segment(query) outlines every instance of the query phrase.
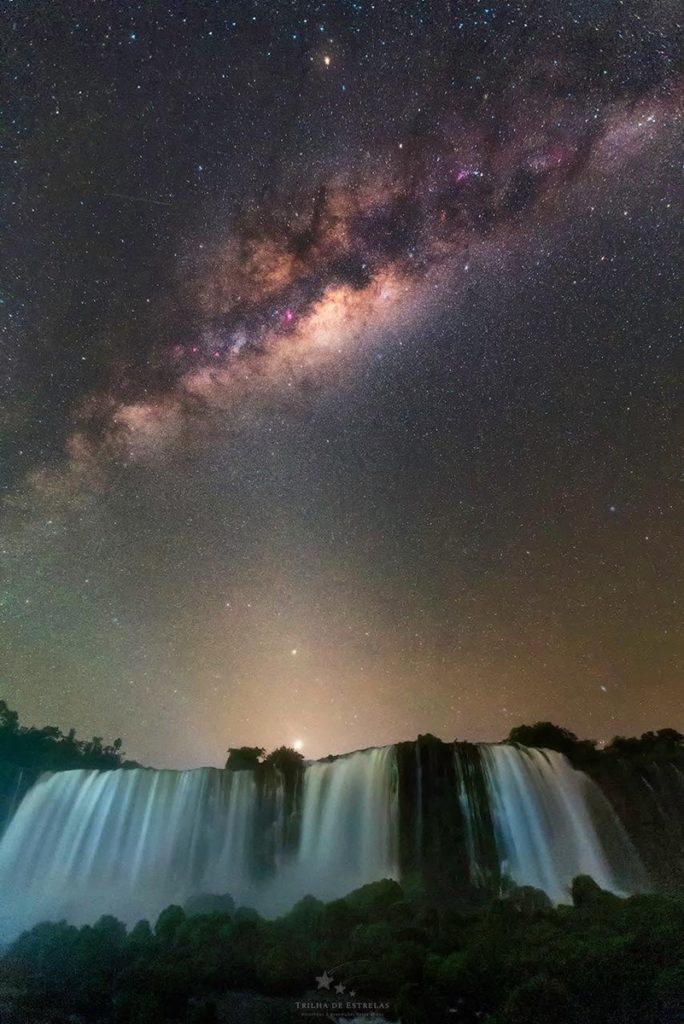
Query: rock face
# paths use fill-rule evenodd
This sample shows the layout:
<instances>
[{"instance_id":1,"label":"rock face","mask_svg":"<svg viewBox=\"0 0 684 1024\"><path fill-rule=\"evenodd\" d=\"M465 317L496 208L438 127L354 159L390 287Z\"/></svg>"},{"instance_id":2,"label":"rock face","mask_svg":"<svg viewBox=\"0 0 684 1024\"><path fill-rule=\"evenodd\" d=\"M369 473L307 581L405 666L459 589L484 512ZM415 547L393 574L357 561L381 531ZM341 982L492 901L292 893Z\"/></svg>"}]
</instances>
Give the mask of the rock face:
<instances>
[{"instance_id":1,"label":"rock face","mask_svg":"<svg viewBox=\"0 0 684 1024\"><path fill-rule=\"evenodd\" d=\"M478 748L469 744L447 744L429 734L410 742L397 744L399 807L399 843L401 874L404 884L424 887L434 896L446 896L469 904L476 903L499 888L500 874L493 824L490 813L486 777Z\"/></svg>"},{"instance_id":2,"label":"rock face","mask_svg":"<svg viewBox=\"0 0 684 1024\"><path fill-rule=\"evenodd\" d=\"M635 764L626 758L603 759L589 769L590 774L612 805L636 848L654 887L663 892L684 892L684 756L665 760L643 760Z\"/></svg>"},{"instance_id":3,"label":"rock face","mask_svg":"<svg viewBox=\"0 0 684 1024\"><path fill-rule=\"evenodd\" d=\"M24 796L37 779L40 773L29 769L24 769L11 764L4 764L0 762L0 837L3 834L9 822Z\"/></svg>"}]
</instances>

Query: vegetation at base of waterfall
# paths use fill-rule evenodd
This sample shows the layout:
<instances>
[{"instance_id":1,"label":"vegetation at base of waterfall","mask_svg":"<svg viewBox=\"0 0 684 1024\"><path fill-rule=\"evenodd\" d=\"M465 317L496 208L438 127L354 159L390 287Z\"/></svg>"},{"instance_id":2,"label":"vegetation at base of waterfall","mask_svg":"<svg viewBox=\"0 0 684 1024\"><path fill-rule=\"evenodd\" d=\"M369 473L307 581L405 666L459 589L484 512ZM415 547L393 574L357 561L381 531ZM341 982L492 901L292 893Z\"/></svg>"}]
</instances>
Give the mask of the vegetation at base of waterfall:
<instances>
[{"instance_id":1,"label":"vegetation at base of waterfall","mask_svg":"<svg viewBox=\"0 0 684 1024\"><path fill-rule=\"evenodd\" d=\"M77 928L66 923L42 923L20 936L0 959L0 1005L3 1021L39 1024L243 1024L271 1021L290 1024L303 1018L297 1001L316 1002L322 1019L332 1019L326 1008L331 1001L378 1003L390 1019L407 1024L437 1024L441 1021L488 1024L607 1024L680 1024L684 1017L684 900L649 893L623 899L602 890L586 875L572 882L572 905L554 907L541 890L514 887L474 912L409 894L396 882L383 879L326 904L308 895L278 920L264 920L253 909L235 908L229 897L202 897L185 906L166 907L153 927L143 920L129 931L113 917L103 917L94 925Z\"/></svg>"}]
</instances>

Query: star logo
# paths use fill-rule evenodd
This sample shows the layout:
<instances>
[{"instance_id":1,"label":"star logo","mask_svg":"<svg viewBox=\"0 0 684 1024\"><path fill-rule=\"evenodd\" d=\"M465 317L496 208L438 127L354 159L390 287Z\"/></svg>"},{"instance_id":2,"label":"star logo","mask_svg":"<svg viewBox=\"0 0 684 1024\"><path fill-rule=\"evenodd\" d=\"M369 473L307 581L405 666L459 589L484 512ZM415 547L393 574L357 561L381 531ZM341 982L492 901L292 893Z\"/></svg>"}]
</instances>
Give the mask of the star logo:
<instances>
[{"instance_id":1,"label":"star logo","mask_svg":"<svg viewBox=\"0 0 684 1024\"><path fill-rule=\"evenodd\" d=\"M339 983L339 984L335 986L335 992L339 995L343 994L345 991L345 986L343 983Z\"/></svg>"},{"instance_id":2,"label":"star logo","mask_svg":"<svg viewBox=\"0 0 684 1024\"><path fill-rule=\"evenodd\" d=\"M319 990L325 989L330 991L330 986L333 980L332 976L328 975L327 970L325 970L321 976L316 977L317 986Z\"/></svg>"}]
</instances>

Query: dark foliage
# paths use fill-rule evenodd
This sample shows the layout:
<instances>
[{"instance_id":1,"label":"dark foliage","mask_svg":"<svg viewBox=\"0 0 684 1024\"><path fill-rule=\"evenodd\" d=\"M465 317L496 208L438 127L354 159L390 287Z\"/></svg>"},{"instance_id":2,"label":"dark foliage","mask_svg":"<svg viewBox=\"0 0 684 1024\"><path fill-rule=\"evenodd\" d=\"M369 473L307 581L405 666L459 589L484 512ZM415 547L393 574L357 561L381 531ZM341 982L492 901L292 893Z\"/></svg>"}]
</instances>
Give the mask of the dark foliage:
<instances>
[{"instance_id":1,"label":"dark foliage","mask_svg":"<svg viewBox=\"0 0 684 1024\"><path fill-rule=\"evenodd\" d=\"M554 1021L565 1024L680 1024L684 1010L684 901L660 895L639 895L624 900L601 890L589 877L579 877L572 886L574 906L553 907L543 893L525 887L468 914L447 904L409 898L396 882L384 879L328 904L307 896L282 918L269 922L248 909L187 915L179 906L165 909L153 928L143 921L129 932L111 917L79 930L64 923L42 924L18 938L0 962L0 991L15 993L11 1002L19 1018L43 1024L71 1021L92 1024L208 1024L227 1019L233 993L251 991L255 1001L280 998L277 1019L288 1020L296 999L353 998L384 1003L389 1017L405 1024L431 1024L449 1020L495 1024L535 1024ZM327 970L345 994L334 996L316 988L316 980Z\"/></svg>"},{"instance_id":2,"label":"dark foliage","mask_svg":"<svg viewBox=\"0 0 684 1024\"><path fill-rule=\"evenodd\" d=\"M269 753L265 760L265 764L271 765L281 771L285 775L292 773L299 773L303 765L304 758L302 754L294 749L284 746L282 746Z\"/></svg>"},{"instance_id":3,"label":"dark foliage","mask_svg":"<svg viewBox=\"0 0 684 1024\"><path fill-rule=\"evenodd\" d=\"M265 755L265 748L244 746L237 748L228 748L228 757L225 765L226 769L235 771L248 770L255 770L262 761Z\"/></svg>"},{"instance_id":4,"label":"dark foliage","mask_svg":"<svg viewBox=\"0 0 684 1024\"><path fill-rule=\"evenodd\" d=\"M17 712L11 709L4 700L0 700L0 834L3 830L23 796L43 771L51 772L82 768L102 770L132 767L138 767L137 763L125 760L121 738L110 744L105 744L102 737L94 737L90 740L77 740L74 728L64 735L57 726L45 726L41 728L21 726Z\"/></svg>"},{"instance_id":5,"label":"dark foliage","mask_svg":"<svg viewBox=\"0 0 684 1024\"><path fill-rule=\"evenodd\" d=\"M388 1016L405 1024L452 1021L504 1024L553 1021L565 1024L681 1024L684 1014L684 900L677 896L643 895L622 899L601 890L589 876L578 876L572 885L572 907L554 907L540 890L497 884L507 895L491 900L482 888L479 902L453 884L416 885L409 870L404 887L385 879L326 905L309 895L278 921L265 921L253 910L235 907L228 894L207 895L163 911L153 928L144 920L129 931L111 916L80 929L64 923L43 923L18 938L0 962L0 1008L14 1011L10 1020L43 1024L212 1024L235 1019L237 993L248 992L265 1020L295 1020L295 999L326 999L314 981L327 969L348 993L389 1006ZM608 786L614 775L624 791L624 778L637 779L650 767L666 785L669 771L684 755L684 736L667 728L632 739L617 738L603 751L565 729L545 722L513 729L508 741L559 750ZM83 742L54 728L30 729L20 726L17 714L0 701L0 766L11 773L15 768L28 773L74 767L125 768L120 743ZM444 837L436 826L447 803L451 820L456 800L453 747L425 735L414 744L398 744L400 774L412 793L422 778L422 857L455 865L459 836ZM262 748L232 748L226 766L232 770L253 770L265 794L284 781L288 808L284 828L295 831L297 796L305 763L298 752L282 746L267 756ZM466 773L476 794L483 784L473 775L478 763L467 744L459 744L459 771ZM404 829L406 842L415 841L415 820ZM483 818L482 834L491 830Z\"/></svg>"},{"instance_id":6,"label":"dark foliage","mask_svg":"<svg viewBox=\"0 0 684 1024\"><path fill-rule=\"evenodd\" d=\"M0 763L13 766L35 773L82 768L107 769L139 766L134 762L126 761L121 739L115 739L112 744L105 744L102 737L94 737L90 740L77 740L74 728L64 735L57 726L45 726L41 728L21 726L17 712L9 708L5 701L0 700Z\"/></svg>"},{"instance_id":7,"label":"dark foliage","mask_svg":"<svg viewBox=\"0 0 684 1024\"><path fill-rule=\"evenodd\" d=\"M616 737L602 750L597 749L595 740L580 740L572 731L549 722L538 722L533 725L520 725L511 730L506 741L524 746L556 750L566 755L576 767L589 770L604 762L619 758L635 765L657 761L677 760L684 757L684 735L670 727L644 733L639 737Z\"/></svg>"},{"instance_id":8,"label":"dark foliage","mask_svg":"<svg viewBox=\"0 0 684 1024\"><path fill-rule=\"evenodd\" d=\"M618 736L613 739L610 745L605 748L605 754L629 759L633 761L651 761L676 759L684 755L684 736L676 730L669 728L664 728L644 733L639 738Z\"/></svg>"},{"instance_id":9,"label":"dark foliage","mask_svg":"<svg viewBox=\"0 0 684 1024\"><path fill-rule=\"evenodd\" d=\"M519 744L524 746L549 749L561 752L577 767L584 767L594 762L599 755L594 740L580 740L572 731L549 722L538 722L533 725L522 725L511 729L506 742Z\"/></svg>"}]
</instances>

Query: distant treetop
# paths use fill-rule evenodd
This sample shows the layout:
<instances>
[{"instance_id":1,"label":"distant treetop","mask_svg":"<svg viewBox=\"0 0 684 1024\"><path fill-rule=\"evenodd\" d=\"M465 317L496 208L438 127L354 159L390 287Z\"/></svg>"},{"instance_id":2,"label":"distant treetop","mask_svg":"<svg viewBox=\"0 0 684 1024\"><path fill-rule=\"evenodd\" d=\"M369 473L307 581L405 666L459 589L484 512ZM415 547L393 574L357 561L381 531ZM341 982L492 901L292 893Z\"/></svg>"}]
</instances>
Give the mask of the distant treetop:
<instances>
[{"instance_id":1,"label":"distant treetop","mask_svg":"<svg viewBox=\"0 0 684 1024\"><path fill-rule=\"evenodd\" d=\"M71 729L65 736L58 727L49 725L41 728L21 726L17 712L10 708L4 700L0 700L0 762L37 772L66 770L77 768L111 769L123 767L140 767L136 762L126 761L122 748L122 740L118 738L110 744L105 744L102 737L94 737L89 740L76 739L75 729Z\"/></svg>"},{"instance_id":2,"label":"distant treetop","mask_svg":"<svg viewBox=\"0 0 684 1024\"><path fill-rule=\"evenodd\" d=\"M226 769L235 771L246 770L253 770L262 762L265 755L265 748L259 747L242 746L244 747L228 748L228 757L225 765Z\"/></svg>"},{"instance_id":3,"label":"distant treetop","mask_svg":"<svg viewBox=\"0 0 684 1024\"><path fill-rule=\"evenodd\" d=\"M602 751L598 750L594 740L581 740L570 730L547 721L528 725L521 725L511 729L506 741L530 747L551 749L564 753L577 768L598 763L603 756L650 761L675 757L684 753L684 735L675 729L665 728L644 733L639 737L616 737Z\"/></svg>"}]
</instances>

